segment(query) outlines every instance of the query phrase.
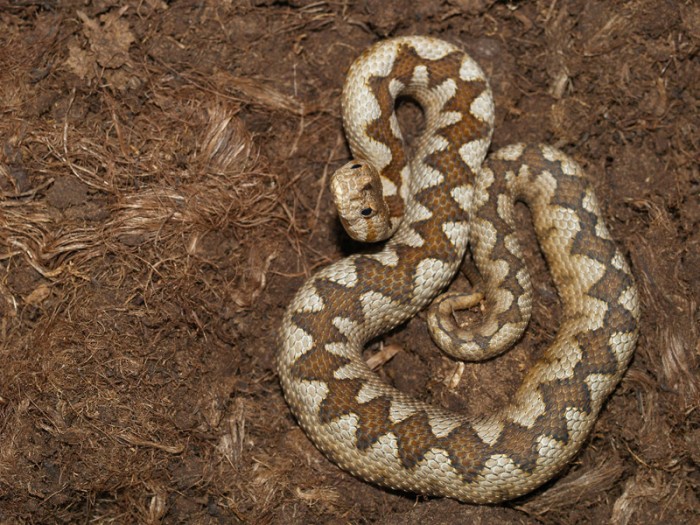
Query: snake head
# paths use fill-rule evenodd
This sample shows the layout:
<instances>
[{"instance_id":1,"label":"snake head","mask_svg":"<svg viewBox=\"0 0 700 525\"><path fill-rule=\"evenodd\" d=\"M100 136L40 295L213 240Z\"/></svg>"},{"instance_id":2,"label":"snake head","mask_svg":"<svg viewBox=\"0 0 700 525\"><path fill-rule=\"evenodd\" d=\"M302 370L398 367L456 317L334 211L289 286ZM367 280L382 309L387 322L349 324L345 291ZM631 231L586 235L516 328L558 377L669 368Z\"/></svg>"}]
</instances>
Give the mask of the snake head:
<instances>
[{"instance_id":1,"label":"snake head","mask_svg":"<svg viewBox=\"0 0 700 525\"><path fill-rule=\"evenodd\" d=\"M386 239L391 233L391 225L389 211L384 199L381 180L378 171L371 165L365 161L353 160L340 168L332 175L330 184L332 196L342 224L346 231L353 239L364 242L374 242Z\"/></svg>"}]
</instances>

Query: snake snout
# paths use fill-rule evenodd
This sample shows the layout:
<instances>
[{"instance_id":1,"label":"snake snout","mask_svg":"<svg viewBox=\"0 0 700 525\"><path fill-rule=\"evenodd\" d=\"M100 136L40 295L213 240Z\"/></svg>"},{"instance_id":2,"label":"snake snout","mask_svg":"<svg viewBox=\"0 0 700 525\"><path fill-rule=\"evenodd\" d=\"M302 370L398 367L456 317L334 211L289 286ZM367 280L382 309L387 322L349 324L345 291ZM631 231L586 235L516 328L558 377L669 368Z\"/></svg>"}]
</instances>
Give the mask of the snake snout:
<instances>
[{"instance_id":1,"label":"snake snout","mask_svg":"<svg viewBox=\"0 0 700 525\"><path fill-rule=\"evenodd\" d=\"M353 239L364 242L373 242L385 239L391 234L391 226L388 207L385 202L379 173L372 165L364 161L352 160L337 170L331 177L331 192L342 224L347 232Z\"/></svg>"}]
</instances>

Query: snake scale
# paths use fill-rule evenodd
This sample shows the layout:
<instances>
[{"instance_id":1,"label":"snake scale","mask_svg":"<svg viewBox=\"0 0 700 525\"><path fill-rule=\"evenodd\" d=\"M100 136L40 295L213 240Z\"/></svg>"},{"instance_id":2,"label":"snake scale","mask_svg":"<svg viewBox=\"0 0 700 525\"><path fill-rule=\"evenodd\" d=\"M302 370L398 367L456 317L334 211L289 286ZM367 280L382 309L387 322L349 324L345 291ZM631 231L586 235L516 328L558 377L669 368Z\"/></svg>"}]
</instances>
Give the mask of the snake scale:
<instances>
[{"instance_id":1,"label":"snake scale","mask_svg":"<svg viewBox=\"0 0 700 525\"><path fill-rule=\"evenodd\" d=\"M550 146L516 144L503 148L485 160L495 118L491 90L481 68L457 46L429 37L400 37L378 42L363 53L351 66L342 95L344 128L355 159L335 172L331 185L342 223L353 237L370 242L389 238L378 251L348 256L326 267L305 282L291 302L282 321L278 371L285 397L295 416L314 444L337 465L368 482L417 494L445 496L472 503L492 503L519 497L550 479L572 459L590 433L603 403L626 371L636 343L639 306L637 290L626 261L608 234L595 196L579 165ZM452 310L474 305L482 296L442 295L427 316L433 338L444 351L463 359L478 360L498 355L518 340L529 321L533 291L516 238L512 206L518 199L531 209L535 231L561 299L562 311L558 334L526 376L510 403L491 414L472 419L416 399L384 383L366 364L361 355L365 343L404 322L431 303L456 274L469 244L483 283L484 318L468 329L455 325ZM423 109L425 125L408 155L394 110L397 97L413 97Z\"/></svg>"}]
</instances>

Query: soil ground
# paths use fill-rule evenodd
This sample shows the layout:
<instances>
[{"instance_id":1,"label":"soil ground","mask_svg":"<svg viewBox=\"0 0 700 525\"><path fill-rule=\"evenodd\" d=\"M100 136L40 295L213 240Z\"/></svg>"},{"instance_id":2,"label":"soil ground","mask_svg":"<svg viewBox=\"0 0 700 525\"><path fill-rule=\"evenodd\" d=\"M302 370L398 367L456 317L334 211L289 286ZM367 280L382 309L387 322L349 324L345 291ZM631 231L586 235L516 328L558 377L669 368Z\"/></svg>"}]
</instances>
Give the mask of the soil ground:
<instances>
[{"instance_id":1,"label":"soil ground","mask_svg":"<svg viewBox=\"0 0 700 525\"><path fill-rule=\"evenodd\" d=\"M700 390L698 333L700 289L700 4L692 0L571 0L320 1L0 0L0 489L1 523L616 523L699 523L700 517ZM504 505L481 507L387 491L357 480L328 462L305 437L283 399L274 368L277 327L292 294L315 269L359 249L342 234L327 191L327 175L350 158L340 122L339 96L348 65L364 48L382 37L429 34L462 46L480 63L492 81L498 112L493 148L515 141L549 142L582 162L593 181L611 231L630 261L641 290L643 313L640 341L631 368L607 404L585 448L561 476L526 497ZM400 349L379 373L405 392L476 415L502 405L557 329L558 299L529 228L521 233L537 294L533 320L519 348L492 362L464 367L458 387L448 380L459 368L431 344L422 314L385 338ZM404 130L421 121L415 106L399 107Z\"/></svg>"}]
</instances>

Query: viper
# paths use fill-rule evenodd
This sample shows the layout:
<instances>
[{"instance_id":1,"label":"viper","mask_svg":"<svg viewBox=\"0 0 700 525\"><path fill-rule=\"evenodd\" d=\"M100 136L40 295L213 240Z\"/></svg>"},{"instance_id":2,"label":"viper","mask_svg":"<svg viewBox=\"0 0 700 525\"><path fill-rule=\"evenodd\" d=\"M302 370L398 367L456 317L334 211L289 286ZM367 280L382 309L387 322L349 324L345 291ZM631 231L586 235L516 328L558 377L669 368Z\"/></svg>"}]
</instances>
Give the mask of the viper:
<instances>
[{"instance_id":1,"label":"viper","mask_svg":"<svg viewBox=\"0 0 700 525\"><path fill-rule=\"evenodd\" d=\"M282 321L277 368L285 397L298 421L315 445L338 466L371 483L419 494L445 496L472 503L493 503L521 496L557 475L582 447L606 401L628 366L637 340L639 312L638 293L627 262L609 235L591 184L576 161L548 145L513 144L486 157L493 129L494 105L488 81L478 64L457 46L431 37L398 37L374 44L351 65L342 94L343 122L354 159L334 173L330 188L342 223L353 239L381 243L380 249L339 259L307 280L293 298ZM367 342L396 327L433 302L427 321L435 343L455 358L478 361L496 356L515 344L529 323L533 291L516 236L513 204L520 199L531 209L535 232L560 297L562 311L558 332L523 380L510 402L491 414L470 418L408 396L382 381L364 362L362 352ZM424 111L424 128L408 150L394 109L398 97L414 98ZM473 295L440 294L454 277L469 246L481 279L481 291ZM452 312L483 302L483 317L471 327L460 327Z\"/></svg>"}]
</instances>

